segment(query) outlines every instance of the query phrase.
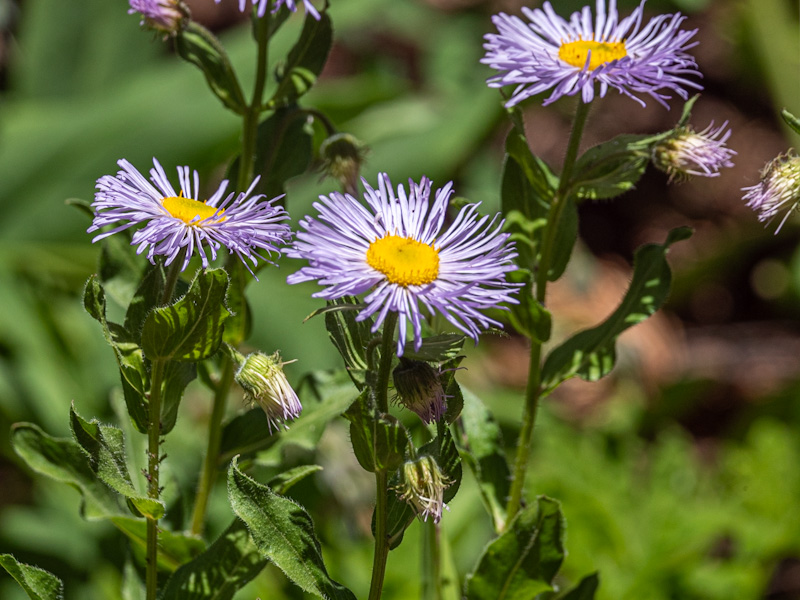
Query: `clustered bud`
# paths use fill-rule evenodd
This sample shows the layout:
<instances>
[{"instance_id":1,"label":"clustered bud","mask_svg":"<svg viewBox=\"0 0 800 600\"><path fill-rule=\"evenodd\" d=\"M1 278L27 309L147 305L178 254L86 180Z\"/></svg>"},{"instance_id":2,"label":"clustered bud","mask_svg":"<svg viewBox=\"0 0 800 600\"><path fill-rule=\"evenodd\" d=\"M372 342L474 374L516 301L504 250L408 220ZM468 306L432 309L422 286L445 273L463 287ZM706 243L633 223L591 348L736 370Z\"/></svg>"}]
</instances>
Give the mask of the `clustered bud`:
<instances>
[{"instance_id":1,"label":"clustered bud","mask_svg":"<svg viewBox=\"0 0 800 600\"><path fill-rule=\"evenodd\" d=\"M800 157L791 152L780 155L767 164L762 171L760 182L753 186L742 188L745 193L743 199L747 201L746 205L759 213L758 217L759 221L770 221L781 211L785 209L786 213L776 230L776 234L780 230L791 212L797 209L800 204Z\"/></svg>"},{"instance_id":2,"label":"clustered bud","mask_svg":"<svg viewBox=\"0 0 800 600\"><path fill-rule=\"evenodd\" d=\"M174 35L183 30L190 16L188 8L181 0L129 0L130 7L128 14L138 12L142 14L141 25L168 35Z\"/></svg>"},{"instance_id":3,"label":"clustered bud","mask_svg":"<svg viewBox=\"0 0 800 600\"><path fill-rule=\"evenodd\" d=\"M407 462L403 465L402 474L403 479L400 488L400 498L410 504L422 519L427 520L428 516L432 516L435 524L441 520L443 509L447 507L443 500L444 490L451 485L452 481L443 473L432 456L423 456L415 460Z\"/></svg>"},{"instance_id":4,"label":"clustered bud","mask_svg":"<svg viewBox=\"0 0 800 600\"><path fill-rule=\"evenodd\" d=\"M322 143L319 150L322 161L322 168L325 174L339 180L345 192L355 196L358 192L357 184L361 166L363 162L365 153L365 146L351 134L339 133L331 136Z\"/></svg>"},{"instance_id":5,"label":"clustered bud","mask_svg":"<svg viewBox=\"0 0 800 600\"><path fill-rule=\"evenodd\" d=\"M283 365L287 363L281 361L278 353L268 356L257 351L247 356L241 364L235 376L235 380L243 389L245 393L244 397L247 402L259 404L266 414L270 430L279 429L282 424L287 428L285 422L298 416L303 408L297 395L290 385L282 369Z\"/></svg>"},{"instance_id":6,"label":"clustered bud","mask_svg":"<svg viewBox=\"0 0 800 600\"><path fill-rule=\"evenodd\" d=\"M438 421L444 416L447 407L445 390L443 388L439 372L425 362L407 359L400 356L400 363L393 371L393 379L398 402L418 415L426 423Z\"/></svg>"},{"instance_id":7,"label":"clustered bud","mask_svg":"<svg viewBox=\"0 0 800 600\"><path fill-rule=\"evenodd\" d=\"M652 155L653 165L668 174L670 180L684 181L693 176L717 177L721 168L734 166L730 159L737 153L724 145L731 133L726 121L719 128L713 129L713 122L701 132L695 132L691 125L677 128L671 135L654 146Z\"/></svg>"}]
</instances>

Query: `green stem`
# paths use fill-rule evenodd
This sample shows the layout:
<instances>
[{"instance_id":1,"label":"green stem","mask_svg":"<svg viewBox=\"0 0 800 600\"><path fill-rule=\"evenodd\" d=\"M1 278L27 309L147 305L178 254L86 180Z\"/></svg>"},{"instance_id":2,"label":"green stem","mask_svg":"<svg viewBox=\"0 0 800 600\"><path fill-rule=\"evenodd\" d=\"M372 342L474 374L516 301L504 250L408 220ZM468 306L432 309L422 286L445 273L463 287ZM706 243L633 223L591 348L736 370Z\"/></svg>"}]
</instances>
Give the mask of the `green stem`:
<instances>
[{"instance_id":1,"label":"green stem","mask_svg":"<svg viewBox=\"0 0 800 600\"><path fill-rule=\"evenodd\" d=\"M389 312L386 317L383 324L383 335L381 343L380 360L377 382L375 391L376 403L378 410L383 413L389 413L388 402L388 387L392 363L395 356L394 337L394 333L398 317L396 312Z\"/></svg>"},{"instance_id":2,"label":"green stem","mask_svg":"<svg viewBox=\"0 0 800 600\"><path fill-rule=\"evenodd\" d=\"M151 384L149 404L148 445L148 497L158 501L160 495L159 478L161 423L160 417L161 407L161 390L165 364L164 360L159 359L154 361L152 365ZM158 520L148 517L146 531L146 600L156 600L158 589Z\"/></svg>"},{"instance_id":3,"label":"green stem","mask_svg":"<svg viewBox=\"0 0 800 600\"><path fill-rule=\"evenodd\" d=\"M422 598L425 600L442 600L443 596L443 590L441 574L441 530L438 524L431 520L424 522L423 552L422 553L423 589Z\"/></svg>"},{"instance_id":4,"label":"green stem","mask_svg":"<svg viewBox=\"0 0 800 600\"><path fill-rule=\"evenodd\" d=\"M191 533L199 537L203 534L209 498L218 474L217 462L222 438L222 421L226 411L228 393L232 384L234 376L233 361L226 353L223 357L222 373L214 391L213 406L209 426L207 449L197 490L191 525Z\"/></svg>"},{"instance_id":5,"label":"green stem","mask_svg":"<svg viewBox=\"0 0 800 600\"><path fill-rule=\"evenodd\" d=\"M557 235L563 213L582 134L589 113L589 105L579 100L568 145L559 185L552 201L544 234L540 259L535 282L535 296L538 303L545 304L547 282ZM521 507L528 462L540 393L542 344L533 339L530 354L528 383L526 390L522 421L507 508L507 523L511 522Z\"/></svg>"},{"instance_id":6,"label":"green stem","mask_svg":"<svg viewBox=\"0 0 800 600\"><path fill-rule=\"evenodd\" d=\"M177 258L169 267L166 273L166 277L161 299L160 305L164 306L170 303L181 271L180 267L181 263Z\"/></svg>"}]
</instances>

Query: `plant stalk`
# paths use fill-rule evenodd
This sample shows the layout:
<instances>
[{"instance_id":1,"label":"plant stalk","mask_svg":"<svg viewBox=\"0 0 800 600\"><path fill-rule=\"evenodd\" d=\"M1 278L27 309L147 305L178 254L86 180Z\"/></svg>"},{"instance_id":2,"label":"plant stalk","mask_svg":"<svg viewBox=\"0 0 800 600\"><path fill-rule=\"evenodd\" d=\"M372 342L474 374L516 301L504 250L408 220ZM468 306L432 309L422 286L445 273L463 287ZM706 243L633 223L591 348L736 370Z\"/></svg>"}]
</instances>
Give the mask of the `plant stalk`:
<instances>
[{"instance_id":1,"label":"plant stalk","mask_svg":"<svg viewBox=\"0 0 800 600\"><path fill-rule=\"evenodd\" d=\"M152 366L151 385L149 401L148 452L148 470L147 474L148 486L148 497L158 501L160 495L159 478L161 423L160 417L161 407L161 390L165 364L165 360L159 359L153 362ZM146 600L156 600L158 589L158 520L148 517L146 531Z\"/></svg>"}]
</instances>

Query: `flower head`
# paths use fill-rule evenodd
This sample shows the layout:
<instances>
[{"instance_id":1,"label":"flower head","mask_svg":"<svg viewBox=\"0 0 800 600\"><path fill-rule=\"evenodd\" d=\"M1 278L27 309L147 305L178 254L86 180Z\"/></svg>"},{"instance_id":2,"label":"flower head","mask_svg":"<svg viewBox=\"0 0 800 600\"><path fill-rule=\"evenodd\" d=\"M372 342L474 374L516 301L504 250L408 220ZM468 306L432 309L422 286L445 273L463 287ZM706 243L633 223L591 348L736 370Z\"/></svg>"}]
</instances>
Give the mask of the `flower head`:
<instances>
[{"instance_id":1,"label":"flower head","mask_svg":"<svg viewBox=\"0 0 800 600\"><path fill-rule=\"evenodd\" d=\"M447 398L438 372L426 362L406 359L401 356L400 363L393 371L393 380L398 400L402 405L416 413L421 419L427 423L441 420L447 409Z\"/></svg>"},{"instance_id":2,"label":"flower head","mask_svg":"<svg viewBox=\"0 0 800 600\"><path fill-rule=\"evenodd\" d=\"M557 15L549 2L545 2L542 9L521 8L528 21L502 13L492 17L498 33L485 35L486 55L481 61L500 73L487 81L490 87L500 87L512 84L517 86L505 106L510 107L534 95L553 89L551 95L544 102L545 106L563 96L580 94L584 103L592 102L596 91L603 98L610 86L644 105L638 94L649 95L666 107L669 90L686 99L687 93L683 87L702 88L686 76L700 76L694 58L686 52L698 42L689 42L697 30L686 31L678 29L685 18L679 14L655 16L642 28L644 0L632 14L620 20L615 0L609 0L606 10L606 0L597 0L594 20L589 6L572 14L569 21Z\"/></svg>"},{"instance_id":3,"label":"flower head","mask_svg":"<svg viewBox=\"0 0 800 600\"><path fill-rule=\"evenodd\" d=\"M402 470L402 482L400 488L400 498L411 505L423 520L427 520L428 516L432 516L435 523L438 523L441 519L443 511L447 506L444 502L444 490L453 483L441 470L432 456L423 456L415 460L404 463Z\"/></svg>"},{"instance_id":4,"label":"flower head","mask_svg":"<svg viewBox=\"0 0 800 600\"><path fill-rule=\"evenodd\" d=\"M257 17L262 18L266 13L270 0L239 0L240 11L244 12L247 8L248 4L252 4L253 6L257 6ZM291 12L297 11L296 0L276 0L272 10L273 13L277 12L284 4ZM310 0L303 0L306 11L313 16L316 20L320 20L320 14L313 5ZM215 0L218 4L221 0Z\"/></svg>"},{"instance_id":5,"label":"flower head","mask_svg":"<svg viewBox=\"0 0 800 600\"><path fill-rule=\"evenodd\" d=\"M765 166L761 174L761 179L759 183L753 186L742 188L745 193L744 198L747 202L747 206L758 212L759 221L772 221L777 214L782 211L786 213L775 232L778 233L788 217L800 204L800 157L791 152L785 155L778 156Z\"/></svg>"},{"instance_id":6,"label":"flower head","mask_svg":"<svg viewBox=\"0 0 800 600\"><path fill-rule=\"evenodd\" d=\"M409 180L409 191L399 184L395 195L388 175L379 173L377 191L364 180L366 207L349 194L332 193L313 205L319 212L318 219L307 217L300 222L301 231L286 255L307 260L310 264L288 278L289 284L315 280L326 288L313 296L329 299L368 292L364 300L367 306L355 318L363 320L377 314L372 331L377 331L390 310L400 316L397 355L402 355L407 337L413 339L416 350L422 345L421 329L422 309L441 314L458 329L477 341L480 330L499 323L483 315L479 310L499 307L502 302L517 302L513 297L516 286L505 281L504 273L516 269L511 260L516 256L507 234L501 233L502 222L478 215L475 203L463 207L450 226L445 228L447 208L452 189L451 182L437 190L431 204L431 181L423 176L419 184ZM411 322L412 332L407 332L407 320Z\"/></svg>"},{"instance_id":7,"label":"flower head","mask_svg":"<svg viewBox=\"0 0 800 600\"><path fill-rule=\"evenodd\" d=\"M283 365L288 363L281 362L279 353L268 356L259 352L247 356L242 362L235 376L235 381L244 389L246 402L259 404L266 414L270 430L279 429L281 424L288 429L284 422L296 418L302 410L302 406L297 395L289 383L282 369Z\"/></svg>"},{"instance_id":8,"label":"flower head","mask_svg":"<svg viewBox=\"0 0 800 600\"><path fill-rule=\"evenodd\" d=\"M128 11L129 15L137 12L141 13L142 17L141 25L168 34L175 34L183 28L189 16L187 7L179 0L129 0L130 9Z\"/></svg>"},{"instance_id":9,"label":"flower head","mask_svg":"<svg viewBox=\"0 0 800 600\"><path fill-rule=\"evenodd\" d=\"M176 192L158 161L154 159L154 168L150 170L151 183L127 160L117 161L122 170L115 176L103 176L97 181L95 199L92 205L96 212L89 233L110 225L115 227L94 237L95 242L118 232L140 224L145 225L133 234L131 244L137 246L137 255L147 250L147 258L153 263L155 255L167 256L165 264L169 265L183 252L183 271L196 251L200 255L204 269L217 255L217 251L223 246L239 257L252 274L247 258L255 267L258 258L269 260L256 251L265 249L268 254L279 253L278 245L287 242L291 235L290 227L280 222L289 218L285 210L273 204L276 199L265 201L263 195L251 195L258 179L257 177L246 192L225 194L229 182L223 181L215 193L205 202L199 200L199 177L195 170L192 175L188 167L178 167L181 192Z\"/></svg>"},{"instance_id":10,"label":"flower head","mask_svg":"<svg viewBox=\"0 0 800 600\"><path fill-rule=\"evenodd\" d=\"M737 154L725 144L731 133L730 129L726 129L727 121L714 130L713 122L701 132L695 132L691 126L680 127L671 135L654 146L652 156L654 165L668 174L670 180L685 180L692 176L718 177L721 167L731 168L733 164L730 159Z\"/></svg>"},{"instance_id":11,"label":"flower head","mask_svg":"<svg viewBox=\"0 0 800 600\"><path fill-rule=\"evenodd\" d=\"M357 193L358 176L366 153L366 148L358 139L348 133L338 133L327 138L320 146L319 153L322 160L322 169L325 174L337 179L342 185L346 192L352 195Z\"/></svg>"}]
</instances>

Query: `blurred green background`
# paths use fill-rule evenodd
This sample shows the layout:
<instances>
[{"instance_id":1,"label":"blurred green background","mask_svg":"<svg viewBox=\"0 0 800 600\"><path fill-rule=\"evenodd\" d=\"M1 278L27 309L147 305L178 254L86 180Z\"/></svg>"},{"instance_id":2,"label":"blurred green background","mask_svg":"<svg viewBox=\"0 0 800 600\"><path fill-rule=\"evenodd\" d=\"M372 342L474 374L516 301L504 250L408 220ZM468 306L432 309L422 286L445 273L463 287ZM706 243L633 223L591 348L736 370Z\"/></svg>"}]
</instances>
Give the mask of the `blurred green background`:
<instances>
[{"instance_id":1,"label":"blurred green background","mask_svg":"<svg viewBox=\"0 0 800 600\"><path fill-rule=\"evenodd\" d=\"M622 337L617 371L597 385L571 381L546 401L536 435L528 492L549 494L562 501L568 527L565 581L599 569L602 599L800 599L800 249L800 221L791 218L777 236L741 202L741 187L754 184L764 163L798 142L783 129L778 113L784 107L800 115L798 4L789 0L649 0L648 13L683 11L701 43L695 50L706 90L694 108L695 127L730 121L736 167L715 178L668 187L663 173L648 172L637 189L614 201L581 206L581 240L566 278L553 287L551 307L562 335L598 321L613 310L626 285L632 251L644 241L662 241L671 226L690 223L697 233L670 253L677 277L668 310ZM175 165L191 165L214 188L238 146L239 121L208 94L202 75L171 53L169 44L140 29L125 0L0 0L2 102L0 108L0 550L63 577L69 598L123 598L118 574L127 561L126 541L110 524L80 519L78 493L33 476L10 449L7 432L14 421L35 421L52 435L67 436L70 401L85 416L116 419L118 373L98 326L81 308L82 285L95 268L98 251L85 232L89 219L64 200L92 200L96 178L116 171L115 161L123 156L144 171L155 155L170 173ZM454 179L458 195L483 203L485 213L497 210L506 122L498 94L483 84L490 71L478 63L492 13L519 11L515 0L331 0L336 43L320 82L304 100L371 147L363 173L371 182L383 170L397 182L427 174L438 185ZM343 423L334 422L316 447L297 447L299 459L324 465L322 474L291 491L315 518L332 574L363 597L370 582L372 483L356 466ZM313 285L285 286L285 276L299 266L285 258L248 289L256 321L250 345L298 361L286 368L294 382L306 371L335 368L339 363L320 319L302 322L318 306ZM461 379L495 411L511 446L517 430L527 361L522 339L490 338L468 353ZM448 574L464 579L492 532L467 470L462 489L441 523L449 544ZM190 386L169 441L171 485L192 493L211 401L197 383ZM681 113L678 101L669 112L652 102L645 109L613 92L592 110L585 146L622 132L643 133L669 129ZM253 44L234 0L190 2L197 19L219 33L249 91ZM525 120L533 150L557 169L562 158L573 104L570 98L544 109L535 100L526 105ZM414 524L401 547L390 555L385 598L419 597L421 526ZM336 184L312 172L290 182L286 204L295 221ZM278 570L269 566L239 597L301 598ZM271 47L273 61L286 54L303 22L296 15ZM231 519L222 485L212 501L212 534ZM24 597L9 576L0 577L0 599ZM582 1L554 1L562 16L582 6ZM619 0L622 13L639 3ZM231 414L246 408L234 399Z\"/></svg>"}]
</instances>

